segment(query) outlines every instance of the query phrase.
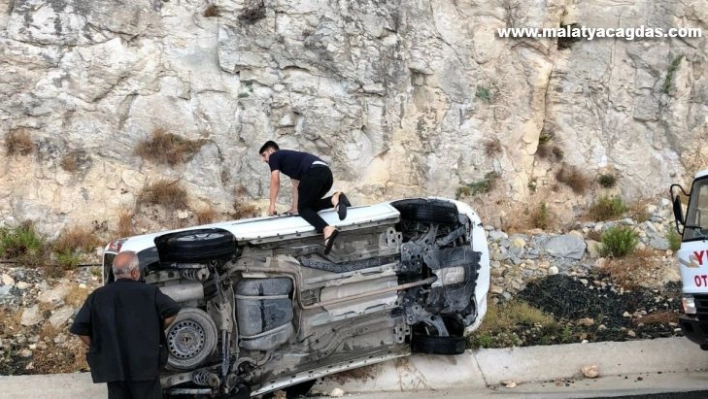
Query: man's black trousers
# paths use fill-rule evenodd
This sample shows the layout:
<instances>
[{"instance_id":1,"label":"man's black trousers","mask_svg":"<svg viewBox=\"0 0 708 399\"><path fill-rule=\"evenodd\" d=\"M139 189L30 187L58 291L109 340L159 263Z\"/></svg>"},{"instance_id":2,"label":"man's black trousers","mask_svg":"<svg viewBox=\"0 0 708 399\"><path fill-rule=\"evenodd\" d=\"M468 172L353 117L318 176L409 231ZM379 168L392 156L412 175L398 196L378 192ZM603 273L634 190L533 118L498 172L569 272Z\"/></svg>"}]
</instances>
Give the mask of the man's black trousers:
<instances>
[{"instance_id":1,"label":"man's black trousers","mask_svg":"<svg viewBox=\"0 0 708 399\"><path fill-rule=\"evenodd\" d=\"M332 208L331 196L326 198L321 198L332 188L333 182L333 176L331 170L327 167L323 165L313 165L301 179L298 188L298 214L309 223L314 226L318 233L322 233L324 228L328 224L316 213L321 210Z\"/></svg>"}]
</instances>

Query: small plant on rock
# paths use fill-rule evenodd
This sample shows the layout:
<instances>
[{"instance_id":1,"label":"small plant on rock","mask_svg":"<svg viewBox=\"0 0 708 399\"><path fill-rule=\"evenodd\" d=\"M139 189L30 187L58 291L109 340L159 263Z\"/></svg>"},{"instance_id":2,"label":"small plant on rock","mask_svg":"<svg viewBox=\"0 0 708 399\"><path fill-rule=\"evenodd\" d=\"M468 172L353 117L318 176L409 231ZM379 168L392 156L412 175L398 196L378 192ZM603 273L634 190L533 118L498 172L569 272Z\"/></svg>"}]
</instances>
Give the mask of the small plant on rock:
<instances>
[{"instance_id":1,"label":"small plant on rock","mask_svg":"<svg viewBox=\"0 0 708 399\"><path fill-rule=\"evenodd\" d=\"M639 242L637 233L630 226L612 226L602 234L602 244L601 255L604 257L610 256L615 257L624 257L634 252Z\"/></svg>"},{"instance_id":2,"label":"small plant on rock","mask_svg":"<svg viewBox=\"0 0 708 399\"><path fill-rule=\"evenodd\" d=\"M496 181L499 177L499 174L493 171L486 174L483 180L466 184L466 185L458 187L456 194L456 198L458 199L463 197L472 196L479 194L487 193L491 191L495 188Z\"/></svg>"},{"instance_id":3,"label":"small plant on rock","mask_svg":"<svg viewBox=\"0 0 708 399\"><path fill-rule=\"evenodd\" d=\"M482 86L477 86L476 91L476 97L481 99L487 103L491 103L492 95L490 90Z\"/></svg>"},{"instance_id":4,"label":"small plant on rock","mask_svg":"<svg viewBox=\"0 0 708 399\"><path fill-rule=\"evenodd\" d=\"M44 239L38 235L32 222L27 221L16 227L12 228L0 228L0 254L3 258L15 261L31 266L36 266L41 265L44 261Z\"/></svg>"},{"instance_id":5,"label":"small plant on rock","mask_svg":"<svg viewBox=\"0 0 708 399\"><path fill-rule=\"evenodd\" d=\"M610 174L601 174L598 179L598 182L602 187L607 188L611 188L615 186L616 182L616 178L614 175Z\"/></svg>"},{"instance_id":6,"label":"small plant on rock","mask_svg":"<svg viewBox=\"0 0 708 399\"><path fill-rule=\"evenodd\" d=\"M669 244L669 249L675 252L679 250L681 245L682 238L681 237L676 231L675 229L671 228L668 232L666 237Z\"/></svg>"},{"instance_id":7,"label":"small plant on rock","mask_svg":"<svg viewBox=\"0 0 708 399\"><path fill-rule=\"evenodd\" d=\"M546 229L549 227L549 221L550 217L548 208L545 202L541 202L532 214L531 216L532 224L535 228Z\"/></svg>"},{"instance_id":8,"label":"small plant on rock","mask_svg":"<svg viewBox=\"0 0 708 399\"><path fill-rule=\"evenodd\" d=\"M620 197L616 196L612 197L602 196L589 208L588 213L589 217L596 221L605 221L617 218L627 211L627 208Z\"/></svg>"}]
</instances>

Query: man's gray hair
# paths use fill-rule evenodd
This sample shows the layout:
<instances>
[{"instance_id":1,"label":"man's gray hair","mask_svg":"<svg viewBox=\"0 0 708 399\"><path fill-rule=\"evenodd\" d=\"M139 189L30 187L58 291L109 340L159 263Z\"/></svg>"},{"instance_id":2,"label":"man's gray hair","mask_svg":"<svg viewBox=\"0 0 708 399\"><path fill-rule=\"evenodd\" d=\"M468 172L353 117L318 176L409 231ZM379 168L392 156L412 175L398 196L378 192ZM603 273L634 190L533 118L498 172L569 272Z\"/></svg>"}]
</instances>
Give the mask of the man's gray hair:
<instances>
[{"instance_id":1,"label":"man's gray hair","mask_svg":"<svg viewBox=\"0 0 708 399\"><path fill-rule=\"evenodd\" d=\"M139 268L139 261L138 257L135 252L131 251L124 251L119 253L116 259L119 259L120 255L126 256L122 254L131 255L126 263L124 260L121 264L116 264L114 259L112 267L113 274L116 276L123 275L129 275L132 270Z\"/></svg>"}]
</instances>

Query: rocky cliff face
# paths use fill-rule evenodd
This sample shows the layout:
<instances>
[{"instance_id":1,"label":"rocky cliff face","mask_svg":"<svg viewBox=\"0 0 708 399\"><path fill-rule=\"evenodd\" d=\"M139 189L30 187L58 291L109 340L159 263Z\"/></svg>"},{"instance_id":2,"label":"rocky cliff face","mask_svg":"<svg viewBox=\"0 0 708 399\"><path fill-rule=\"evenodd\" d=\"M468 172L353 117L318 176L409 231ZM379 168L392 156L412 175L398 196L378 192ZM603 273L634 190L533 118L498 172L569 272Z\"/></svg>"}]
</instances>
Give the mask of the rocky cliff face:
<instances>
[{"instance_id":1,"label":"rocky cliff face","mask_svg":"<svg viewBox=\"0 0 708 399\"><path fill-rule=\"evenodd\" d=\"M0 169L0 214L7 223L33 218L45 232L57 232L64 224L93 220L115 222L121 209L132 209L142 188L160 178L179 179L190 192L191 207L230 208L238 185L250 200L267 197L267 169L256 153L263 141L274 138L284 147L316 152L333 165L337 187L346 189L358 203L404 195L454 195L459 186L481 180L491 171L500 175L494 196L524 203L554 187L556 170L577 164L592 176L609 171L619 176L620 192L626 199L653 195L708 164L708 79L706 38L636 40L610 39L570 41L497 38L496 27L557 27L568 24L592 27L699 27L707 34L708 13L700 1L650 2L611 0L496 1L270 0L197 1L189 0L3 0L0 9L0 141L24 131L34 144L33 152L7 155ZM203 140L199 152L182 165L159 165L135 156L135 147L157 129L165 129L188 140ZM556 148L554 157L539 157L539 148L550 143ZM75 167L61 167L69 156Z\"/></svg>"}]
</instances>

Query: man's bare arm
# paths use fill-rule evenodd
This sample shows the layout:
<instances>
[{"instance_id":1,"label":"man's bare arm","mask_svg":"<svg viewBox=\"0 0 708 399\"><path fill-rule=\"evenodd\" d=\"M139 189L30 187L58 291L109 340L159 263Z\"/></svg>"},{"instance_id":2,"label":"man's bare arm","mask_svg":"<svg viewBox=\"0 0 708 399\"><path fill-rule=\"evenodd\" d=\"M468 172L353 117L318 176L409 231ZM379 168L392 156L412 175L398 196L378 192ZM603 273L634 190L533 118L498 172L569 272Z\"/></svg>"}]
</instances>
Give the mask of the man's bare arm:
<instances>
[{"instance_id":1,"label":"man's bare arm","mask_svg":"<svg viewBox=\"0 0 708 399\"><path fill-rule=\"evenodd\" d=\"M270 203L269 210L269 214L274 214L275 210L275 206L280 187L279 170L275 170L271 172L270 181L270 190L269 197Z\"/></svg>"},{"instance_id":2,"label":"man's bare arm","mask_svg":"<svg viewBox=\"0 0 708 399\"><path fill-rule=\"evenodd\" d=\"M298 188L300 181L295 179L291 179L293 190L293 195L292 193L293 199L292 206L290 212L294 214L298 214Z\"/></svg>"},{"instance_id":3,"label":"man's bare arm","mask_svg":"<svg viewBox=\"0 0 708 399\"><path fill-rule=\"evenodd\" d=\"M90 346L91 344L91 337L89 336L79 335L80 340L87 346Z\"/></svg>"},{"instance_id":4,"label":"man's bare arm","mask_svg":"<svg viewBox=\"0 0 708 399\"><path fill-rule=\"evenodd\" d=\"M176 315L164 319L163 325L164 329L165 329L171 325L174 321L176 319Z\"/></svg>"}]
</instances>

